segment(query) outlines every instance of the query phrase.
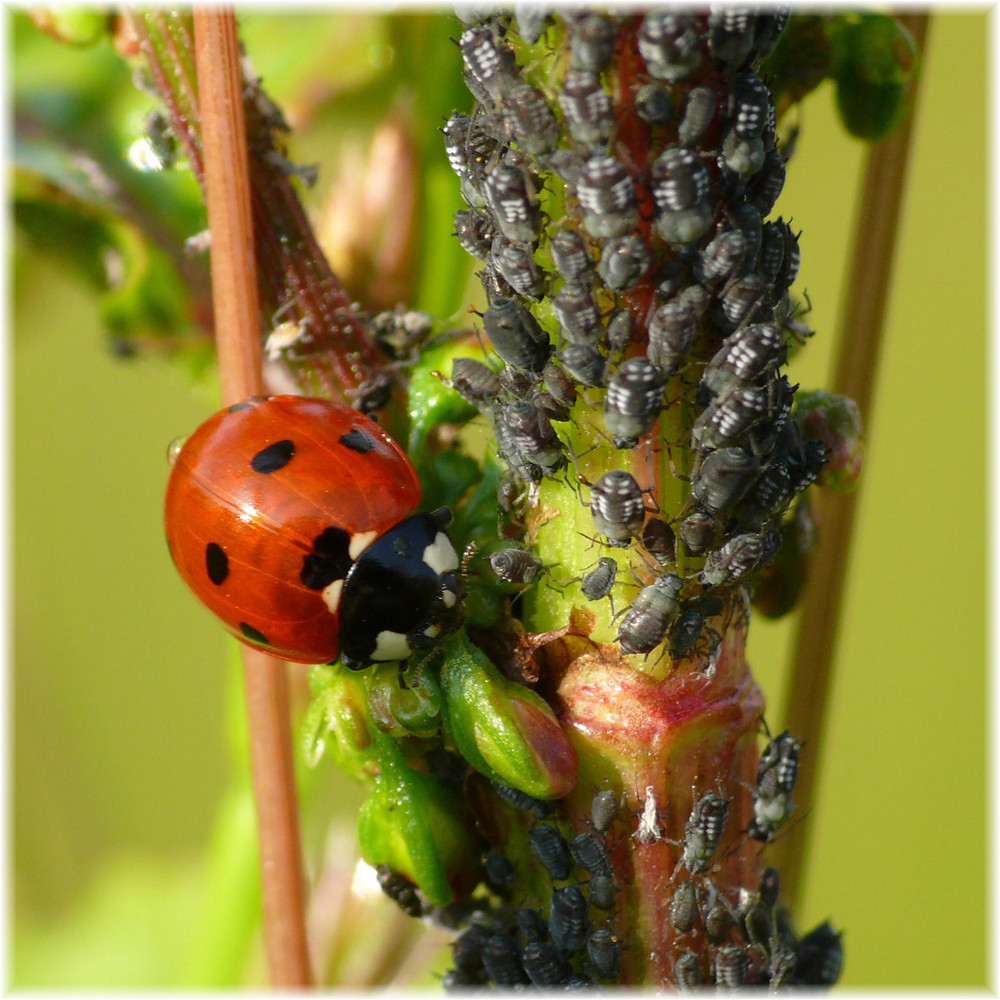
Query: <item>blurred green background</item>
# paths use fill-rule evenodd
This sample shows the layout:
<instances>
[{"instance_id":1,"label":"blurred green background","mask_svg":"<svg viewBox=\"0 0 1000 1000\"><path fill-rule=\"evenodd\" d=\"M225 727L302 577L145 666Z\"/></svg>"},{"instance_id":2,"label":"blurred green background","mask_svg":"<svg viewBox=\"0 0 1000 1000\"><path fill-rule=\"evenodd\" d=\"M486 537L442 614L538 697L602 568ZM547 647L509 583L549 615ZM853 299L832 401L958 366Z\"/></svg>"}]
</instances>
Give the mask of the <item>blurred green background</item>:
<instances>
[{"instance_id":1,"label":"blurred green background","mask_svg":"<svg viewBox=\"0 0 1000 1000\"><path fill-rule=\"evenodd\" d=\"M211 389L193 387L187 371L161 358L121 360L109 351L94 295L53 257L37 251L13 232L12 436L13 648L12 667L12 977L14 986L194 986L228 982L215 925L228 906L245 936L253 936L254 889L242 876L252 849L247 808L231 763L240 738L231 647L177 580L163 544L160 521L167 444L215 409ZM941 13L932 19L875 409L866 416L867 453L822 771L801 929L828 918L845 931L846 986L976 986L988 975L986 548L986 100L988 20L985 13ZM791 377L806 387L825 385L842 298L858 179L867 148L840 129L827 83L801 107L802 134L777 211L803 231L799 290L808 290L817 337L792 365ZM338 32L353 24L358 78L383 71L388 50L376 16L339 14L339 23L319 14L244 18L243 40L271 95L295 112L298 88L338 61ZM51 91L52 100L117 63L109 45L67 50L11 13L12 85ZM793 617L775 625L757 617L751 631L750 659L772 705L778 706ZM321 161L321 191L338 144L336 123L317 121L296 152L298 161ZM312 785L352 825L359 794L327 773ZM450 213L425 224L425 240L451 231ZM137 128L149 100L131 92L119 63ZM809 746L802 766L816 765L820 748Z\"/></svg>"}]
</instances>

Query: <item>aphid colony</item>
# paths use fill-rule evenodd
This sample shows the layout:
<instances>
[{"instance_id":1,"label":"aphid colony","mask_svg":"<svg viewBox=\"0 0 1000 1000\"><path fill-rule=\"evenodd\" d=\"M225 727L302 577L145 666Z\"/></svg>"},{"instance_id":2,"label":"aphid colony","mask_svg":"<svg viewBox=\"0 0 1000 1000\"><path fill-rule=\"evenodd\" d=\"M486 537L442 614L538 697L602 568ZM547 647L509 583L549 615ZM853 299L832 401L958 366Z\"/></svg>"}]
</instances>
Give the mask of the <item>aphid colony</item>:
<instances>
[{"instance_id":1,"label":"aphid colony","mask_svg":"<svg viewBox=\"0 0 1000 1000\"><path fill-rule=\"evenodd\" d=\"M787 10L719 8L703 14L660 9L641 16L574 13L459 14L466 23L458 42L475 109L452 114L443 129L448 156L468 206L456 212L455 231L465 249L485 265L479 273L487 296L482 329L497 361L456 360L451 384L492 420L495 448L524 496L544 477L581 477L558 424L586 422L618 452L621 467L603 474L580 499L590 507L597 540L611 548L642 548L639 577L609 576L606 555L579 581L587 601L605 597L616 582L636 585L617 638L626 653L649 654L664 642L672 660L712 651L715 633L707 621L724 609L726 591L769 563L778 552L780 520L797 495L817 478L826 457L820 441L803 441L792 413L795 388L779 370L787 357L793 308L788 294L799 268L798 238L787 220L767 219L784 184L785 166L777 147L773 99L756 71L786 25ZM694 454L687 504L670 519L654 519L655 505L630 471L640 447L687 446ZM546 31L566 31L570 60L561 75L523 48ZM636 48L643 65L625 82L616 79L612 56L619 45ZM680 441L663 441L657 432L663 410L674 406L686 412ZM648 160L639 165L631 148L636 125L648 134ZM494 565L503 580L517 568Z\"/></svg>"}]
</instances>

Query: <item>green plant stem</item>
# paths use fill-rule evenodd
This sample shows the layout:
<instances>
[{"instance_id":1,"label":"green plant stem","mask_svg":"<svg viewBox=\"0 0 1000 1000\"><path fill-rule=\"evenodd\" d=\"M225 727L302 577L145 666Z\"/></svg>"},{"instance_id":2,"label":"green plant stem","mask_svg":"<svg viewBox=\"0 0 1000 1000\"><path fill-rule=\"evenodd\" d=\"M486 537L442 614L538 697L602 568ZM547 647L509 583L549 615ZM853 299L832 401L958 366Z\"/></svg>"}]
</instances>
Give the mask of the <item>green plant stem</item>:
<instances>
[{"instance_id":1,"label":"green plant stem","mask_svg":"<svg viewBox=\"0 0 1000 1000\"><path fill-rule=\"evenodd\" d=\"M774 861L781 871L783 891L791 904L800 903L804 885L802 870L815 814L815 787L820 770L829 692L850 547L859 494L842 495L820 494L816 506L821 539L810 558L809 574L801 604L790 677L781 714L783 724L803 741L812 759L800 771L796 794L797 807L804 820L793 833L774 845ZM855 399L867 424L870 418L896 246L916 105L914 93L914 111L889 139L870 148L855 224L854 251L836 354L838 361L831 390ZM918 55L924 52L929 14L909 14L900 18L915 39Z\"/></svg>"}]
</instances>

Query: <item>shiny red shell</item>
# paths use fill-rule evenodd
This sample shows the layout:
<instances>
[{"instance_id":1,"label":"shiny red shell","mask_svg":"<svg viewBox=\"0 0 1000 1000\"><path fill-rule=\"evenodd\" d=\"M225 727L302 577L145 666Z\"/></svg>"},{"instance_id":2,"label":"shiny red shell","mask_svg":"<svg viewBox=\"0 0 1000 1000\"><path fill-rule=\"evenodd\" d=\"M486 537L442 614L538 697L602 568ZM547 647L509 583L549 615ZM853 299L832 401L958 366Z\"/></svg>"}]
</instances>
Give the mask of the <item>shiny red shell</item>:
<instances>
[{"instance_id":1,"label":"shiny red shell","mask_svg":"<svg viewBox=\"0 0 1000 1000\"><path fill-rule=\"evenodd\" d=\"M310 663L330 662L337 658L339 623L336 586L332 595L303 582L304 569L320 538L340 540L355 560L360 549L413 513L422 493L415 470L404 452L376 423L351 408L323 399L289 396L254 397L218 413L199 427L184 443L174 459L166 494L165 519L167 542L176 567L194 593L240 641L287 660Z\"/></svg>"}]
</instances>

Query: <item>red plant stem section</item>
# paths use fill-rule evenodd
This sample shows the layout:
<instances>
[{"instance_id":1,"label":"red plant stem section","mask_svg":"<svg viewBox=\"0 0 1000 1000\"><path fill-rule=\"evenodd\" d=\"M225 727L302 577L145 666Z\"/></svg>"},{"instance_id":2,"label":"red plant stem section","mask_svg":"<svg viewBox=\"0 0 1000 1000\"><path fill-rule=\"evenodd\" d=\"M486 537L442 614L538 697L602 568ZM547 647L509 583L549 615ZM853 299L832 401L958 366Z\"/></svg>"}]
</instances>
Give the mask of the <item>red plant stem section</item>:
<instances>
[{"instance_id":1,"label":"red plant stem section","mask_svg":"<svg viewBox=\"0 0 1000 1000\"><path fill-rule=\"evenodd\" d=\"M204 183L212 245L212 284L223 400L228 405L262 391L259 322L245 122L235 18L231 9L198 8L194 11L195 45L204 163ZM308 986L311 980L304 919L306 898L302 867L288 709L287 664L255 651L244 650L244 673L249 724L251 762L260 844L265 936L273 986Z\"/></svg>"},{"instance_id":2,"label":"red plant stem section","mask_svg":"<svg viewBox=\"0 0 1000 1000\"><path fill-rule=\"evenodd\" d=\"M812 750L812 758L800 769L796 792L797 809L804 826L775 844L775 861L782 873L783 890L792 903L802 894L803 868L811 833L816 782L819 774L832 666L858 493L845 496L822 494L817 498L817 518L821 531L819 543L810 558L809 574L802 600L790 681L782 709L783 723ZM831 390L855 399L866 422L869 418L893 267L913 123L912 113L889 139L870 148L855 226L854 253L837 350L838 365ZM924 52L929 14L907 14L900 18L915 40L918 55Z\"/></svg>"}]
</instances>

